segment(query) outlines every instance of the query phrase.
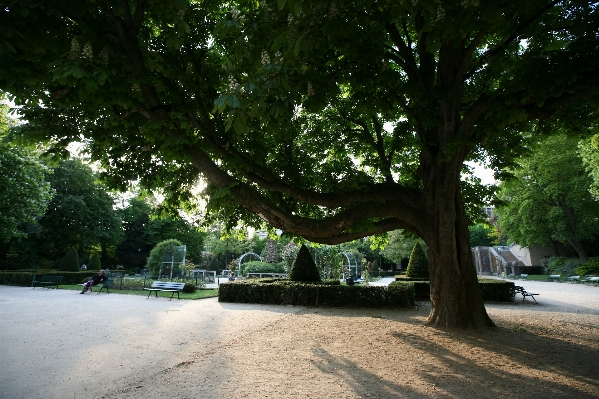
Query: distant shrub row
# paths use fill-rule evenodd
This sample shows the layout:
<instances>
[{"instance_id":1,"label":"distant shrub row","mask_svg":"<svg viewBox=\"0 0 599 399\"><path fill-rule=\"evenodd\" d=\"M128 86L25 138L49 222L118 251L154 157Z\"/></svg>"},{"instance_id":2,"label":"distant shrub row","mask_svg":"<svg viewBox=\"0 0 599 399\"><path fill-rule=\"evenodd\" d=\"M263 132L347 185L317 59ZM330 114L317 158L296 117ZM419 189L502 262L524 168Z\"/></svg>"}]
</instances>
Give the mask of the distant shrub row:
<instances>
[{"instance_id":1,"label":"distant shrub row","mask_svg":"<svg viewBox=\"0 0 599 399\"><path fill-rule=\"evenodd\" d=\"M293 282L289 280L265 279L253 279L251 280L241 280L220 285L219 292L219 302L256 303L264 304L306 306L341 307L395 307L410 308L415 305L413 283L394 282L389 287L356 285L352 286L340 285L339 280L332 280L316 283Z\"/></svg>"},{"instance_id":2,"label":"distant shrub row","mask_svg":"<svg viewBox=\"0 0 599 399\"><path fill-rule=\"evenodd\" d=\"M514 283L512 282L501 280L480 278L478 279L484 301L497 301L508 302L513 300L513 293ZM430 299L430 281L419 281L401 276L396 276L396 282L411 282L414 286L415 299L426 300Z\"/></svg>"}]
</instances>

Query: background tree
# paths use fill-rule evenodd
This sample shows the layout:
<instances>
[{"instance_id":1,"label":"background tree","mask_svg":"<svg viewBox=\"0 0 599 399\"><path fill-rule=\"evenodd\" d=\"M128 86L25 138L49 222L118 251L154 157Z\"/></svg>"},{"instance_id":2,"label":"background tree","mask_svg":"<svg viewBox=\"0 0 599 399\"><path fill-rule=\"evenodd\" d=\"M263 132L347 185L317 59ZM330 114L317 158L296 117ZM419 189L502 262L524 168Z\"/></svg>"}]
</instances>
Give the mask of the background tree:
<instances>
[{"instance_id":1,"label":"background tree","mask_svg":"<svg viewBox=\"0 0 599 399\"><path fill-rule=\"evenodd\" d=\"M123 240L117 245L115 256L115 262L128 268L141 268L146 262L146 260L153 246L147 242L145 226L149 223L152 209L143 199L137 198L133 198L128 201L127 206L117 211L122 221L123 235Z\"/></svg>"},{"instance_id":2,"label":"background tree","mask_svg":"<svg viewBox=\"0 0 599 399\"><path fill-rule=\"evenodd\" d=\"M465 160L489 159L492 167L508 166L520 150L521 134L532 122L553 117L577 100L596 99L599 77L596 53L599 25L596 2L532 0L510 4L500 0L439 2L435 0L367 2L234 1L224 5L220 2L148 1L82 3L71 0L50 3L33 0L8 0L0 12L3 29L0 56L0 87L14 95L29 126L30 137L63 145L84 136L95 159L106 168L105 178L114 186L126 186L125 181L137 179L147 188L163 187L171 201L187 200L199 171L209 183L210 209L219 211L232 227L240 217L256 225L265 220L275 227L314 242L335 244L401 228L412 231L427 243L430 266L432 311L428 323L441 326L484 327L493 325L485 312L470 249L468 209L482 205L484 190L473 181L461 181Z\"/></svg>"},{"instance_id":3,"label":"background tree","mask_svg":"<svg viewBox=\"0 0 599 399\"><path fill-rule=\"evenodd\" d=\"M145 266L151 274L155 276L159 276L159 272L162 270L163 274L167 272L167 266L163 267L163 261L165 258L165 254L168 258L169 262L170 262L172 256L176 256L176 251L175 247L182 245L181 242L175 239L171 239L160 242L156 245L151 251ZM168 270L170 274L170 265L168 265Z\"/></svg>"},{"instance_id":4,"label":"background tree","mask_svg":"<svg viewBox=\"0 0 599 399\"><path fill-rule=\"evenodd\" d=\"M16 123L8 116L9 106L3 103L4 95L0 91L0 185L2 189L0 193L0 267L5 267L6 257L12 240L18 237L23 237L36 230L37 220L43 215L52 196L52 192L49 184L45 179L45 174L49 173L49 169L39 161L36 155L31 151L9 143L9 130Z\"/></svg>"},{"instance_id":5,"label":"background tree","mask_svg":"<svg viewBox=\"0 0 599 399\"><path fill-rule=\"evenodd\" d=\"M50 171L29 151L17 147L0 144L0 185L2 189L0 193L0 245L9 243L13 238L27 236L26 228L28 224L36 222L45 212L52 195L50 185L45 179L45 174Z\"/></svg>"},{"instance_id":6,"label":"background tree","mask_svg":"<svg viewBox=\"0 0 599 399\"><path fill-rule=\"evenodd\" d=\"M514 170L515 179L500 184L500 195L506 204L497 208L498 223L503 233L522 246L545 245L555 241L570 245L578 254L581 261L585 261L588 257L582 240L592 239L599 234L599 203L593 200L589 190L592 181L585 170L578 151L578 139L562 134L544 139L532 148L530 155L520 160L520 167Z\"/></svg>"},{"instance_id":7,"label":"background tree","mask_svg":"<svg viewBox=\"0 0 599 399\"><path fill-rule=\"evenodd\" d=\"M102 269L102 265L101 263L100 256L98 252L94 252L91 257L87 266L88 266L88 270L98 270Z\"/></svg>"},{"instance_id":8,"label":"background tree","mask_svg":"<svg viewBox=\"0 0 599 399\"><path fill-rule=\"evenodd\" d=\"M76 248L70 248L62 260L60 264L60 270L74 272L79 270L80 266L78 254Z\"/></svg>"},{"instance_id":9,"label":"background tree","mask_svg":"<svg viewBox=\"0 0 599 399\"><path fill-rule=\"evenodd\" d=\"M418 239L406 233L401 229L388 232L388 241L382 251L383 256L389 259L399 266L403 259L409 259L415 244Z\"/></svg>"},{"instance_id":10,"label":"background tree","mask_svg":"<svg viewBox=\"0 0 599 399\"><path fill-rule=\"evenodd\" d=\"M470 241L472 246L492 246L492 239L491 235L493 234L494 229L489 226L485 224L479 223L469 227L470 237Z\"/></svg>"},{"instance_id":11,"label":"background tree","mask_svg":"<svg viewBox=\"0 0 599 399\"><path fill-rule=\"evenodd\" d=\"M588 173L592 177L593 181L589 190L594 196L595 200L599 201L599 134L596 134L589 139L581 141L579 144L580 151L582 159Z\"/></svg>"}]
</instances>

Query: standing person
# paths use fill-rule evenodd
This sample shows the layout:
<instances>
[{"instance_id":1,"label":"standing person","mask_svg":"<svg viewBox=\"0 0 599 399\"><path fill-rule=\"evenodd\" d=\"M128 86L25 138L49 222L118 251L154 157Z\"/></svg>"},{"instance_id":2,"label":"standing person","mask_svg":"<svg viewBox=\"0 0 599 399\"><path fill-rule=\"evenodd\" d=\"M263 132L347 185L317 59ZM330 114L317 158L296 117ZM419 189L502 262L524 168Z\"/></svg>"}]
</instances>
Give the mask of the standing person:
<instances>
[{"instance_id":1,"label":"standing person","mask_svg":"<svg viewBox=\"0 0 599 399\"><path fill-rule=\"evenodd\" d=\"M107 278L103 269L98 274L96 274L89 280L85 283L83 284L83 288L80 294L84 294L88 289L91 289L91 287L104 282Z\"/></svg>"},{"instance_id":2,"label":"standing person","mask_svg":"<svg viewBox=\"0 0 599 399\"><path fill-rule=\"evenodd\" d=\"M87 270L87 266L85 263L83 265L82 263L81 270Z\"/></svg>"},{"instance_id":3,"label":"standing person","mask_svg":"<svg viewBox=\"0 0 599 399\"><path fill-rule=\"evenodd\" d=\"M234 281L235 279L235 274L232 272L231 272L229 277L229 281Z\"/></svg>"}]
</instances>

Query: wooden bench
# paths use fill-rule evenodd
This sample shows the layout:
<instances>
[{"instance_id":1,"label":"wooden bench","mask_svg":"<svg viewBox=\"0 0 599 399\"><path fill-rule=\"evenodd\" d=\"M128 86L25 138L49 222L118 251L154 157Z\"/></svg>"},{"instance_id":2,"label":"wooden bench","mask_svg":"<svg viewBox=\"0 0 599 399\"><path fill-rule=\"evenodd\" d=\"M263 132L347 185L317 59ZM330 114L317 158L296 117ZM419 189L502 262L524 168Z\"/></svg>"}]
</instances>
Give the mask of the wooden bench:
<instances>
[{"instance_id":1,"label":"wooden bench","mask_svg":"<svg viewBox=\"0 0 599 399\"><path fill-rule=\"evenodd\" d=\"M58 290L58 287L59 283L63 280L63 276L43 276L38 280L34 280L32 281L32 285L33 289L37 286L49 288L53 286L55 286Z\"/></svg>"},{"instance_id":2,"label":"wooden bench","mask_svg":"<svg viewBox=\"0 0 599 399\"><path fill-rule=\"evenodd\" d=\"M537 303L536 299L534 297L535 295L539 295L539 294L527 292L524 288L519 286L515 286L514 289L514 298L516 294L518 294L522 295L524 301L527 296L531 297L535 302L536 303Z\"/></svg>"},{"instance_id":3,"label":"wooden bench","mask_svg":"<svg viewBox=\"0 0 599 399\"><path fill-rule=\"evenodd\" d=\"M166 292L172 292L169 302L173 297L176 292L179 300L180 299L179 294L183 289L186 283L167 282L157 281L153 281L151 288L144 288L144 290L149 290L148 299L152 292L154 292L157 298L157 291Z\"/></svg>"},{"instance_id":4,"label":"wooden bench","mask_svg":"<svg viewBox=\"0 0 599 399\"><path fill-rule=\"evenodd\" d=\"M528 274L521 274L517 277L521 280L527 280L528 276Z\"/></svg>"},{"instance_id":5,"label":"wooden bench","mask_svg":"<svg viewBox=\"0 0 599 399\"><path fill-rule=\"evenodd\" d=\"M572 283L579 283L580 281L580 276L568 276L567 279L569 281Z\"/></svg>"},{"instance_id":6,"label":"wooden bench","mask_svg":"<svg viewBox=\"0 0 599 399\"><path fill-rule=\"evenodd\" d=\"M549 281L555 281L560 282L560 279L561 275L549 275L548 280Z\"/></svg>"}]
</instances>

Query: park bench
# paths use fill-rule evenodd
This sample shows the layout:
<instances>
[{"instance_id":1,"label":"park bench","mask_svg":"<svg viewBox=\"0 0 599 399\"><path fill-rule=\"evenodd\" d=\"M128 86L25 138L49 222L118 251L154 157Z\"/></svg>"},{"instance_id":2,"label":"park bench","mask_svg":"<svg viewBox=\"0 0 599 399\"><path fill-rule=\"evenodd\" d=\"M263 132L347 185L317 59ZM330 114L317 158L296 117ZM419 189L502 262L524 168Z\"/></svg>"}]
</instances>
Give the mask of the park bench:
<instances>
[{"instance_id":1,"label":"park bench","mask_svg":"<svg viewBox=\"0 0 599 399\"><path fill-rule=\"evenodd\" d=\"M580 276L571 276L567 277L567 280L571 282L572 283L579 283L580 281Z\"/></svg>"},{"instance_id":2,"label":"park bench","mask_svg":"<svg viewBox=\"0 0 599 399\"><path fill-rule=\"evenodd\" d=\"M266 272L256 272L254 273L247 273L247 277L250 278L264 278L268 277L275 278L286 278L288 275L284 273Z\"/></svg>"},{"instance_id":3,"label":"park bench","mask_svg":"<svg viewBox=\"0 0 599 399\"><path fill-rule=\"evenodd\" d=\"M515 286L514 289L514 298L516 294L518 294L522 295L524 301L527 296L531 297L534 301L536 303L537 303L536 299L534 297L535 295L539 295L539 294L527 292L524 288L519 286Z\"/></svg>"},{"instance_id":4,"label":"park bench","mask_svg":"<svg viewBox=\"0 0 599 399\"><path fill-rule=\"evenodd\" d=\"M584 279L586 280L583 280L584 283L596 285L599 285L599 277L593 276L589 276Z\"/></svg>"},{"instance_id":5,"label":"park bench","mask_svg":"<svg viewBox=\"0 0 599 399\"><path fill-rule=\"evenodd\" d=\"M144 288L144 290L149 290L148 299L152 292L154 292L157 298L157 291L166 292L171 292L171 298L168 300L171 301L173 297L176 292L179 300L180 299L179 294L183 289L185 285L185 283L170 282L154 281L150 288Z\"/></svg>"},{"instance_id":6,"label":"park bench","mask_svg":"<svg viewBox=\"0 0 599 399\"><path fill-rule=\"evenodd\" d=\"M43 276L38 280L33 280L32 283L32 287L35 288L36 286L45 287L49 289L50 287L55 286L58 290L58 287L59 283L63 280L63 276Z\"/></svg>"},{"instance_id":7,"label":"park bench","mask_svg":"<svg viewBox=\"0 0 599 399\"><path fill-rule=\"evenodd\" d=\"M109 288L111 288L114 282L114 278L110 277L111 278L107 278L105 281L95 286L90 287L90 289L93 293L93 287L97 287L101 284L100 291L97 293L100 294L104 288L105 290L106 288L106 292L109 293Z\"/></svg>"},{"instance_id":8,"label":"park bench","mask_svg":"<svg viewBox=\"0 0 599 399\"><path fill-rule=\"evenodd\" d=\"M507 278L510 279L515 279L515 274L511 273L507 275Z\"/></svg>"},{"instance_id":9,"label":"park bench","mask_svg":"<svg viewBox=\"0 0 599 399\"><path fill-rule=\"evenodd\" d=\"M528 274L521 274L517 277L521 280L527 280L528 276Z\"/></svg>"},{"instance_id":10,"label":"park bench","mask_svg":"<svg viewBox=\"0 0 599 399\"><path fill-rule=\"evenodd\" d=\"M560 282L560 279L561 275L549 275L548 280L549 281L555 281Z\"/></svg>"}]
</instances>

